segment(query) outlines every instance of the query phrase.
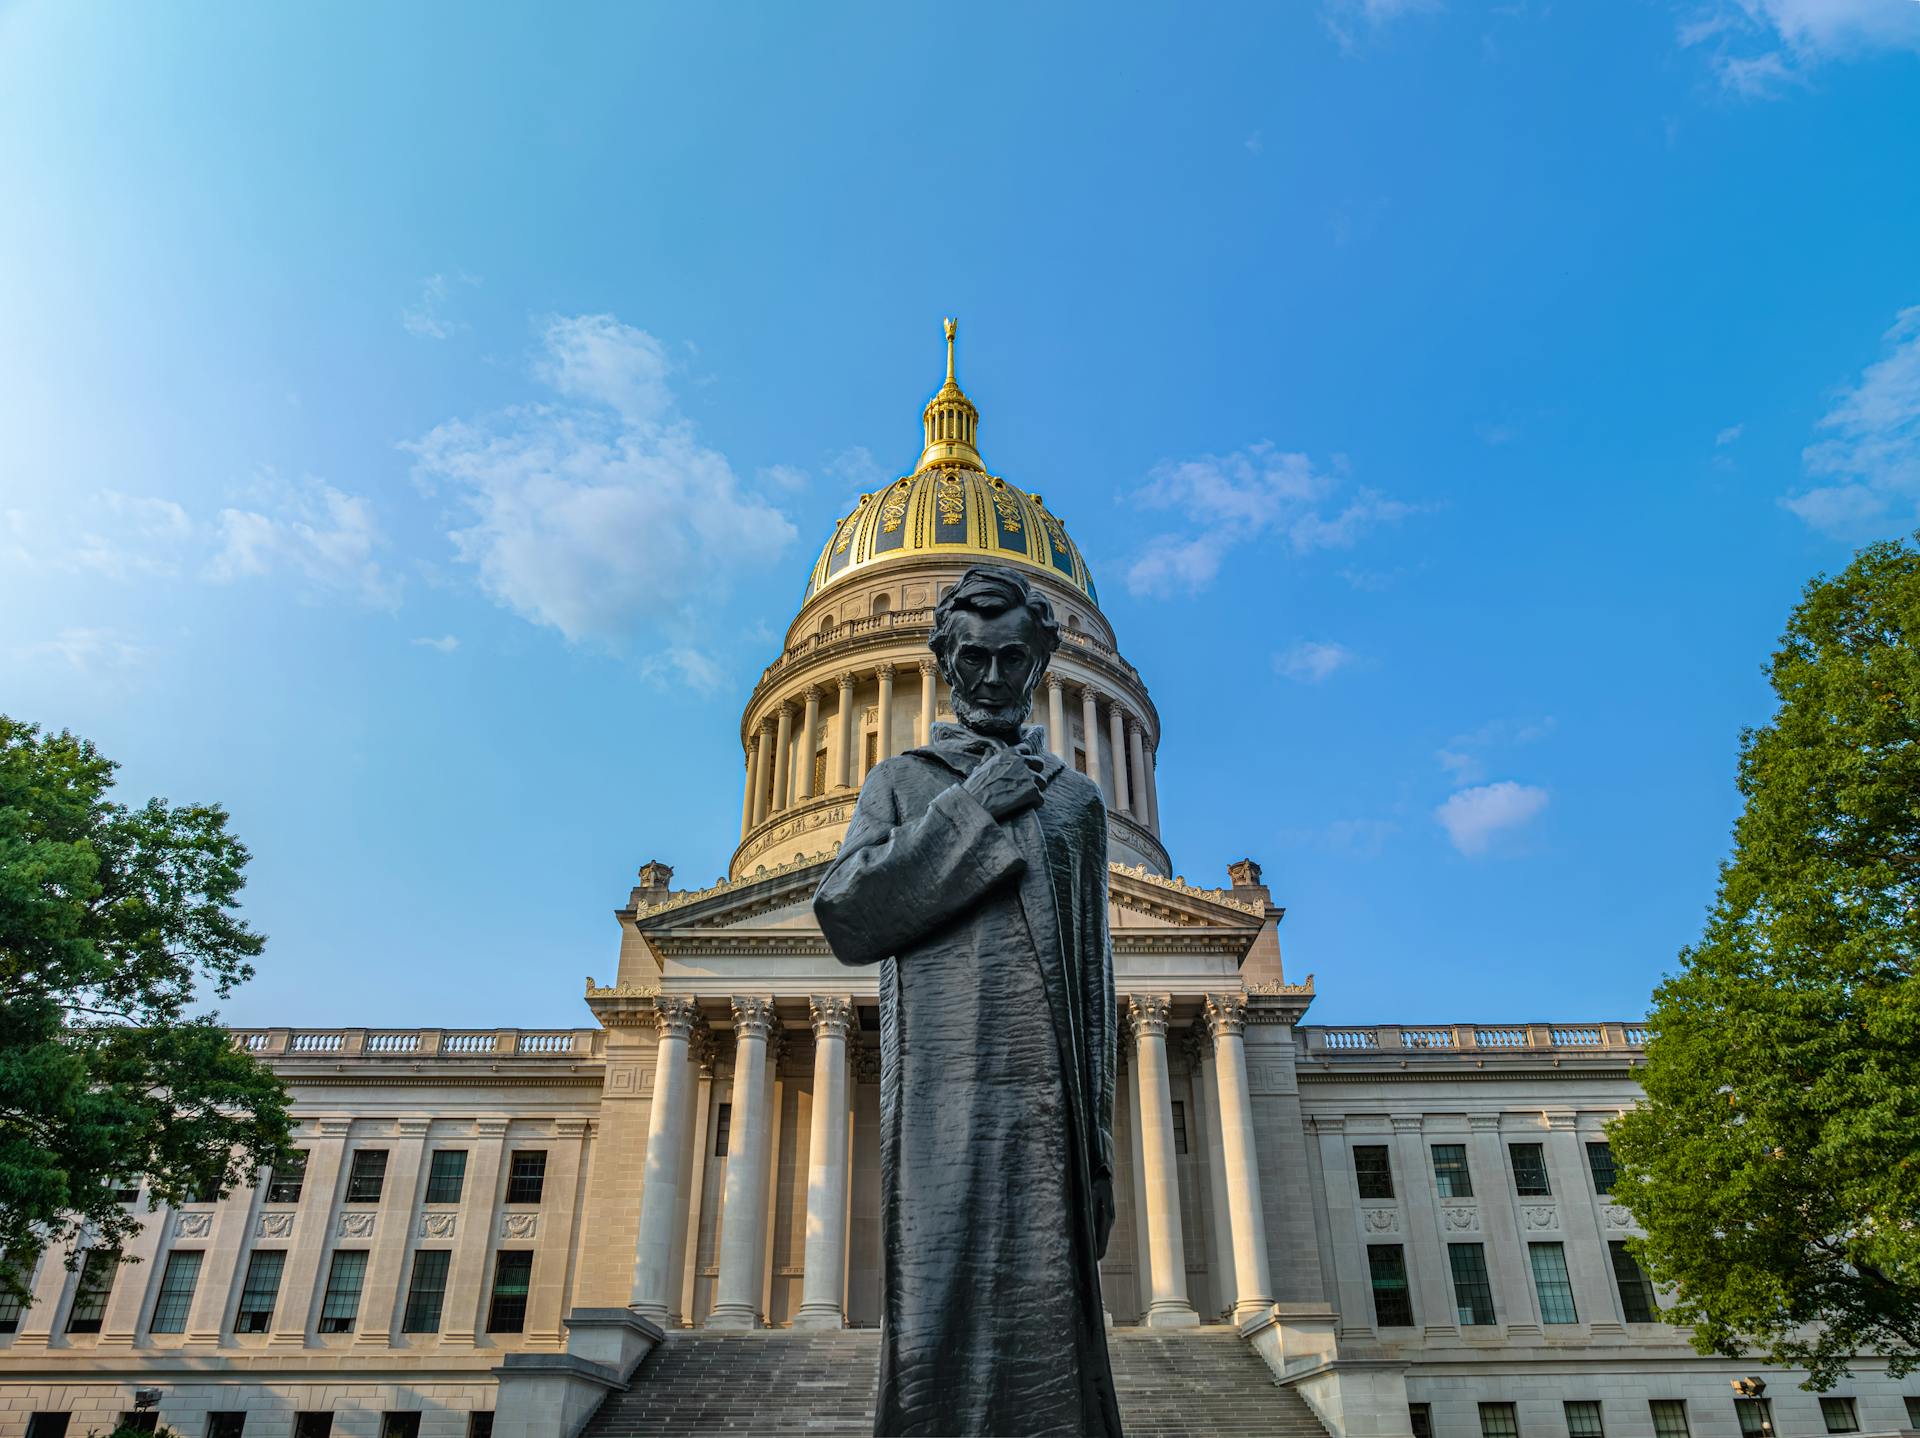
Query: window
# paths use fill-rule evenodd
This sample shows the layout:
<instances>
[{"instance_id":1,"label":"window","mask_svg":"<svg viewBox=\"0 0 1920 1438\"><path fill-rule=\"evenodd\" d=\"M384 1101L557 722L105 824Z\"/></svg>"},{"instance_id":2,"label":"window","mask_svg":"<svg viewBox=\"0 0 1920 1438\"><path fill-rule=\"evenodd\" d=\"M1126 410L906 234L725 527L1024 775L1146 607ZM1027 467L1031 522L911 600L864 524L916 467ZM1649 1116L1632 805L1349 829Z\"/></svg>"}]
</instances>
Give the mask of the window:
<instances>
[{"instance_id":1,"label":"window","mask_svg":"<svg viewBox=\"0 0 1920 1438\"><path fill-rule=\"evenodd\" d=\"M468 1152L461 1150L437 1150L432 1154L425 1201L429 1203L457 1203L461 1201Z\"/></svg>"},{"instance_id":2,"label":"window","mask_svg":"<svg viewBox=\"0 0 1920 1438\"><path fill-rule=\"evenodd\" d=\"M387 1150L361 1149L353 1154L345 1201L352 1204L379 1203L381 1196L388 1157Z\"/></svg>"},{"instance_id":3,"label":"window","mask_svg":"<svg viewBox=\"0 0 1920 1438\"><path fill-rule=\"evenodd\" d=\"M1542 1145L1530 1143L1510 1144L1510 1151L1516 1194L1523 1196L1549 1196L1551 1192Z\"/></svg>"},{"instance_id":4,"label":"window","mask_svg":"<svg viewBox=\"0 0 1920 1438\"><path fill-rule=\"evenodd\" d=\"M546 1163L546 1152L542 1150L522 1150L512 1153L505 1201L510 1204L536 1204L541 1203Z\"/></svg>"},{"instance_id":5,"label":"window","mask_svg":"<svg viewBox=\"0 0 1920 1438\"><path fill-rule=\"evenodd\" d=\"M878 764L878 738L877 731L870 731L865 734L864 739L865 768L868 772Z\"/></svg>"},{"instance_id":6,"label":"window","mask_svg":"<svg viewBox=\"0 0 1920 1438\"><path fill-rule=\"evenodd\" d=\"M1458 1322L1463 1325L1484 1325L1496 1323L1496 1318L1483 1245L1479 1243L1450 1243L1448 1247Z\"/></svg>"},{"instance_id":7,"label":"window","mask_svg":"<svg viewBox=\"0 0 1920 1438\"><path fill-rule=\"evenodd\" d=\"M1514 1404L1509 1402L1483 1402L1478 1405L1482 1438L1519 1438L1520 1433Z\"/></svg>"},{"instance_id":8,"label":"window","mask_svg":"<svg viewBox=\"0 0 1920 1438\"><path fill-rule=\"evenodd\" d=\"M1430 1405L1425 1403L1409 1404L1409 1414L1410 1426L1413 1438L1434 1438L1432 1425Z\"/></svg>"},{"instance_id":9,"label":"window","mask_svg":"<svg viewBox=\"0 0 1920 1438\"><path fill-rule=\"evenodd\" d=\"M405 1333L434 1333L439 1331L450 1261L450 1250L420 1250L415 1256L402 1328Z\"/></svg>"},{"instance_id":10,"label":"window","mask_svg":"<svg viewBox=\"0 0 1920 1438\"><path fill-rule=\"evenodd\" d=\"M1354 1165L1359 1197L1363 1199L1392 1199L1394 1194L1388 1148L1383 1145L1356 1145L1353 1151Z\"/></svg>"},{"instance_id":11,"label":"window","mask_svg":"<svg viewBox=\"0 0 1920 1438\"><path fill-rule=\"evenodd\" d=\"M66 1329L69 1334L91 1334L99 1332L120 1256L116 1250L94 1248L87 1251L79 1275Z\"/></svg>"},{"instance_id":12,"label":"window","mask_svg":"<svg viewBox=\"0 0 1920 1438\"><path fill-rule=\"evenodd\" d=\"M114 1201L123 1204L136 1202L140 1193L140 1178L136 1177L115 1179L109 1181L112 1188Z\"/></svg>"},{"instance_id":13,"label":"window","mask_svg":"<svg viewBox=\"0 0 1920 1438\"><path fill-rule=\"evenodd\" d=\"M1530 1260L1541 1311L1542 1322L1546 1324L1573 1323L1578 1321L1562 1243L1529 1243Z\"/></svg>"},{"instance_id":14,"label":"window","mask_svg":"<svg viewBox=\"0 0 1920 1438\"><path fill-rule=\"evenodd\" d=\"M300 1201L308 1159L308 1150L294 1150L291 1160L286 1164L273 1167L270 1171L266 1197L268 1203L296 1204Z\"/></svg>"},{"instance_id":15,"label":"window","mask_svg":"<svg viewBox=\"0 0 1920 1438\"><path fill-rule=\"evenodd\" d=\"M1920 1428L1920 1397L1908 1395L1904 1399L1909 1427Z\"/></svg>"},{"instance_id":16,"label":"window","mask_svg":"<svg viewBox=\"0 0 1920 1438\"><path fill-rule=\"evenodd\" d=\"M19 1259L0 1249L0 1268L7 1269L22 1288L30 1288L37 1263L38 1254L22 1255ZM0 1334L16 1332L25 1306L21 1298L0 1285Z\"/></svg>"},{"instance_id":17,"label":"window","mask_svg":"<svg viewBox=\"0 0 1920 1438\"><path fill-rule=\"evenodd\" d=\"M337 1250L333 1255L317 1330L322 1333L345 1333L353 1330L361 1294L367 1259L366 1250Z\"/></svg>"},{"instance_id":18,"label":"window","mask_svg":"<svg viewBox=\"0 0 1920 1438\"><path fill-rule=\"evenodd\" d=\"M222 1185L224 1174L194 1184L185 1198L186 1203L208 1205L218 1203L222 1196Z\"/></svg>"},{"instance_id":19,"label":"window","mask_svg":"<svg viewBox=\"0 0 1920 1438\"><path fill-rule=\"evenodd\" d=\"M1182 1101L1176 1100L1171 1103L1172 1118L1176 1153L1184 1156L1189 1152L1188 1135L1184 1105Z\"/></svg>"},{"instance_id":20,"label":"window","mask_svg":"<svg viewBox=\"0 0 1920 1438\"><path fill-rule=\"evenodd\" d=\"M824 796L827 786L828 749L820 748L815 752L813 764L813 777L811 793L816 797Z\"/></svg>"},{"instance_id":21,"label":"window","mask_svg":"<svg viewBox=\"0 0 1920 1438\"><path fill-rule=\"evenodd\" d=\"M1649 1323L1658 1321L1657 1306L1651 1283L1624 1241L1612 1241L1608 1245L1616 1284L1620 1297L1625 1321L1631 1323Z\"/></svg>"},{"instance_id":22,"label":"window","mask_svg":"<svg viewBox=\"0 0 1920 1438\"><path fill-rule=\"evenodd\" d=\"M285 1262L284 1250L260 1250L252 1254L236 1312L234 1328L235 1333L263 1333L269 1329Z\"/></svg>"},{"instance_id":23,"label":"window","mask_svg":"<svg viewBox=\"0 0 1920 1438\"><path fill-rule=\"evenodd\" d=\"M71 1415L65 1412L34 1412L30 1417L26 1432L26 1438L65 1438Z\"/></svg>"},{"instance_id":24,"label":"window","mask_svg":"<svg viewBox=\"0 0 1920 1438\"><path fill-rule=\"evenodd\" d=\"M183 1333L203 1259L203 1252L199 1250L177 1250L169 1255L149 1326L150 1333Z\"/></svg>"},{"instance_id":25,"label":"window","mask_svg":"<svg viewBox=\"0 0 1920 1438\"><path fill-rule=\"evenodd\" d=\"M1368 1245L1368 1257L1377 1327L1410 1327L1414 1322L1403 1249L1400 1245Z\"/></svg>"},{"instance_id":26,"label":"window","mask_svg":"<svg viewBox=\"0 0 1920 1438\"><path fill-rule=\"evenodd\" d=\"M154 1433L158 1425L158 1412L154 1409L124 1411L119 1418L116 1431L130 1431L142 1433Z\"/></svg>"},{"instance_id":27,"label":"window","mask_svg":"<svg viewBox=\"0 0 1920 1438\"><path fill-rule=\"evenodd\" d=\"M1601 1195L1610 1194L1614 1185L1616 1173L1609 1143L1603 1142L1589 1142L1586 1146L1588 1163L1596 1194Z\"/></svg>"},{"instance_id":28,"label":"window","mask_svg":"<svg viewBox=\"0 0 1920 1438\"><path fill-rule=\"evenodd\" d=\"M532 1250L501 1250L498 1255L486 1331L490 1333L498 1332L517 1333L523 1331L533 1254Z\"/></svg>"},{"instance_id":29,"label":"window","mask_svg":"<svg viewBox=\"0 0 1920 1438\"><path fill-rule=\"evenodd\" d=\"M870 615L875 616L885 615L890 610L890 597L884 594L874 595L870 603Z\"/></svg>"},{"instance_id":30,"label":"window","mask_svg":"<svg viewBox=\"0 0 1920 1438\"><path fill-rule=\"evenodd\" d=\"M292 1438L330 1438L333 1415L330 1411L299 1411L295 1416Z\"/></svg>"},{"instance_id":31,"label":"window","mask_svg":"<svg viewBox=\"0 0 1920 1438\"><path fill-rule=\"evenodd\" d=\"M1470 1173L1464 1145L1433 1145L1432 1150L1435 1177L1439 1196L1443 1198L1464 1198L1473 1196Z\"/></svg>"},{"instance_id":32,"label":"window","mask_svg":"<svg viewBox=\"0 0 1920 1438\"><path fill-rule=\"evenodd\" d=\"M1773 1429L1771 1421L1770 1399L1739 1398L1734 1400L1737 1422L1743 1438L1773 1438Z\"/></svg>"},{"instance_id":33,"label":"window","mask_svg":"<svg viewBox=\"0 0 1920 1438\"><path fill-rule=\"evenodd\" d=\"M714 1156L719 1157L727 1156L729 1149L731 1107L730 1103L721 1103L718 1107L715 1128L715 1139Z\"/></svg>"},{"instance_id":34,"label":"window","mask_svg":"<svg viewBox=\"0 0 1920 1438\"><path fill-rule=\"evenodd\" d=\"M1596 1400L1565 1401L1563 1406L1569 1438L1604 1438L1601 1404Z\"/></svg>"},{"instance_id":35,"label":"window","mask_svg":"<svg viewBox=\"0 0 1920 1438\"><path fill-rule=\"evenodd\" d=\"M470 1413L468 1417L467 1438L492 1438L494 1414L491 1410L477 1410Z\"/></svg>"},{"instance_id":36,"label":"window","mask_svg":"<svg viewBox=\"0 0 1920 1438\"><path fill-rule=\"evenodd\" d=\"M246 1413L238 1411L209 1412L205 1438L242 1438Z\"/></svg>"},{"instance_id":37,"label":"window","mask_svg":"<svg viewBox=\"0 0 1920 1438\"><path fill-rule=\"evenodd\" d=\"M1075 745L1073 751L1073 764L1076 771L1084 775L1087 771L1086 751L1083 746Z\"/></svg>"},{"instance_id":38,"label":"window","mask_svg":"<svg viewBox=\"0 0 1920 1438\"><path fill-rule=\"evenodd\" d=\"M379 1438L418 1438L420 1415L417 1411L409 1412L390 1411L383 1413Z\"/></svg>"},{"instance_id":39,"label":"window","mask_svg":"<svg viewBox=\"0 0 1920 1438\"><path fill-rule=\"evenodd\" d=\"M1819 1399L1826 1432L1833 1434L1855 1433L1859 1431L1855 1398L1824 1396Z\"/></svg>"},{"instance_id":40,"label":"window","mask_svg":"<svg viewBox=\"0 0 1920 1438\"><path fill-rule=\"evenodd\" d=\"M1655 1438L1689 1438L1690 1432L1684 1401L1675 1399L1650 1400L1649 1406Z\"/></svg>"}]
</instances>

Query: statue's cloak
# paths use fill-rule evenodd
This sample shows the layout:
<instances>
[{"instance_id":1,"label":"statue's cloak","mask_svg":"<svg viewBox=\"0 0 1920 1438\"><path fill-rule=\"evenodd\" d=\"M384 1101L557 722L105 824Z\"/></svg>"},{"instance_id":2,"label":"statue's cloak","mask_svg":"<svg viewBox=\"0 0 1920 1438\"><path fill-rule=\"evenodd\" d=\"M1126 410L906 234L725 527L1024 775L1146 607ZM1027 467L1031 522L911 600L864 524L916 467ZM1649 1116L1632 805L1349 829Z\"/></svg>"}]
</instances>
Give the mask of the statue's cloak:
<instances>
[{"instance_id":1,"label":"statue's cloak","mask_svg":"<svg viewBox=\"0 0 1920 1438\"><path fill-rule=\"evenodd\" d=\"M1042 759L1043 804L1000 824L961 782L1000 745L956 725L934 724L929 744L879 764L866 778L846 840L814 897L814 912L837 958L850 965L880 964L883 1314L876 1434L1119 1435L1121 1428L1106 1344L1093 1185L1111 1177L1115 1048L1114 987L1108 930L1106 818L1098 786L1043 749L1043 730L1026 730L1018 751Z\"/></svg>"}]
</instances>

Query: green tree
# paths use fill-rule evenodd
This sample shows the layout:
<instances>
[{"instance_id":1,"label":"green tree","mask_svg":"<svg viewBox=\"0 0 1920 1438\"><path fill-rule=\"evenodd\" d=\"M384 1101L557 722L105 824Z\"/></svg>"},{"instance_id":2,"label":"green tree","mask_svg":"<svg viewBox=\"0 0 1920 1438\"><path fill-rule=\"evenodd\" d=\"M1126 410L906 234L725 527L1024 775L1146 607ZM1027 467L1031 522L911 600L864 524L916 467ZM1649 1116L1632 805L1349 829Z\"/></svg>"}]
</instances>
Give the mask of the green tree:
<instances>
[{"instance_id":1,"label":"green tree","mask_svg":"<svg viewBox=\"0 0 1920 1438\"><path fill-rule=\"evenodd\" d=\"M1897 1377L1920 1362L1920 988L1913 979L1920 910L1920 552L1891 541L1863 549L1843 573L1808 585L1769 668L1779 707L1770 722L1742 736L1737 784L1746 801L1703 936L1656 992L1642 1106L1615 1121L1611 1137L1623 1176L1614 1193L1646 1230L1636 1248L1654 1280L1674 1286L1670 1321L1691 1326L1696 1349L1810 1368L1810 1387L1830 1388L1857 1353L1878 1353Z\"/></svg>"},{"instance_id":2,"label":"green tree","mask_svg":"<svg viewBox=\"0 0 1920 1438\"><path fill-rule=\"evenodd\" d=\"M234 913L249 852L227 829L227 814L215 805L171 805L157 798L133 810L110 800L115 766L86 741L0 716L0 1251L0 1283L22 1298L23 1257L55 1244L69 1247L85 1227L106 1247L118 1249L140 1224L133 1206L116 1201L115 1188L145 1176L153 1203L226 1190L285 1153L289 1128L284 1087L257 1059L236 1049L212 1013L194 1011L203 985L222 998L248 977L264 943Z\"/></svg>"}]
</instances>

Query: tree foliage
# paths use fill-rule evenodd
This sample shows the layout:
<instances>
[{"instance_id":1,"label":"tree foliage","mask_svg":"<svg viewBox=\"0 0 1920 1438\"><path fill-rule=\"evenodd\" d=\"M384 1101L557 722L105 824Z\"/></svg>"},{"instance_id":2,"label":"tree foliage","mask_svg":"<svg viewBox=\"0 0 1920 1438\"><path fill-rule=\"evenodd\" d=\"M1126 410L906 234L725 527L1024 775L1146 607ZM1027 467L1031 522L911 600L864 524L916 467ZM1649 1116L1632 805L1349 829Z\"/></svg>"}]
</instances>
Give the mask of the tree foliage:
<instances>
[{"instance_id":1,"label":"tree foliage","mask_svg":"<svg viewBox=\"0 0 1920 1438\"><path fill-rule=\"evenodd\" d=\"M213 1014L195 1011L203 985L222 998L247 977L264 941L234 913L249 855L216 805L173 805L156 798L133 810L109 799L115 767L88 742L0 716L0 1246L11 1258L0 1266L0 1283L21 1295L22 1256L92 1231L97 1244L117 1248L139 1227L138 1213L115 1199L115 1187L145 1177L152 1203L226 1190L285 1152L289 1128L284 1087L259 1061L235 1048Z\"/></svg>"},{"instance_id":2,"label":"tree foliage","mask_svg":"<svg viewBox=\"0 0 1920 1438\"><path fill-rule=\"evenodd\" d=\"M1703 936L1656 992L1642 1106L1617 1120L1611 1136L1623 1176L1614 1193L1646 1230L1636 1247L1655 1280L1675 1286L1670 1320L1693 1326L1696 1349L1810 1368L1809 1387L1830 1388L1857 1353L1884 1355L1896 1377L1920 1362L1920 989L1914 981L1920 887L1920 552L1892 541L1863 549L1844 573L1809 584L1770 666L1779 706L1771 722L1742 735L1738 783L1746 802Z\"/></svg>"}]
</instances>

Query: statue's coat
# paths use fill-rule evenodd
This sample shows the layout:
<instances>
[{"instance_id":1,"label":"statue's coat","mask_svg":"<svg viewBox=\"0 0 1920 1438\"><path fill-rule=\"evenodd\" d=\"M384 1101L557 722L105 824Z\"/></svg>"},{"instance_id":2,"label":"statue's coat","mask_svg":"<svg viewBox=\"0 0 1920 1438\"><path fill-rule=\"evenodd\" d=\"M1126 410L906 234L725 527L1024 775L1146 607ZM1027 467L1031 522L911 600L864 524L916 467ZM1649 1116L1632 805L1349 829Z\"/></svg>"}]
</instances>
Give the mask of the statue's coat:
<instances>
[{"instance_id":1,"label":"statue's coat","mask_svg":"<svg viewBox=\"0 0 1920 1438\"><path fill-rule=\"evenodd\" d=\"M1041 729L1026 730L1019 751L1042 759L1043 804L1000 824L962 782L999 744L956 725L934 724L930 744L881 763L866 778L843 848L816 892L813 910L836 955L844 964L880 964L882 1235L886 1280L876 1434L1120 1435L1099 1283L1093 1183L1112 1174L1114 989L1107 919L1106 818L1098 786L1044 750Z\"/></svg>"}]
</instances>

